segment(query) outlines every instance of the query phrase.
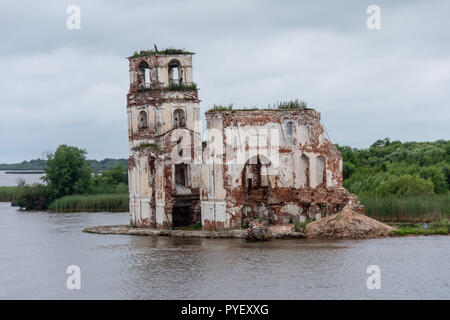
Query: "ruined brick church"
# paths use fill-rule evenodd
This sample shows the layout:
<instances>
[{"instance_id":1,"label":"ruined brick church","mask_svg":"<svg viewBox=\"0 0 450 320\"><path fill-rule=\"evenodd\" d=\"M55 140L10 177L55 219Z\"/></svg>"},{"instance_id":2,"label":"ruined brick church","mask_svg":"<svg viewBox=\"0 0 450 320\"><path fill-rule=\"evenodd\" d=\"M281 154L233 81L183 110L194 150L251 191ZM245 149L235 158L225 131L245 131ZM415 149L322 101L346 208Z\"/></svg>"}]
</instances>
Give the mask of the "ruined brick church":
<instances>
[{"instance_id":1,"label":"ruined brick church","mask_svg":"<svg viewBox=\"0 0 450 320\"><path fill-rule=\"evenodd\" d=\"M320 119L320 113L313 109L304 107L249 110L215 109L206 112L206 142L202 143L202 126L197 86L193 83L192 60L193 53L175 49L142 51L129 57L130 88L127 98L128 130L130 151L129 164L130 224L137 227L169 228L201 223L204 230L216 230L239 229L255 218L265 219L272 224L283 224L320 218L336 212L350 201L357 203L357 198L343 187L342 158L335 146L328 140Z\"/></svg>"}]
</instances>

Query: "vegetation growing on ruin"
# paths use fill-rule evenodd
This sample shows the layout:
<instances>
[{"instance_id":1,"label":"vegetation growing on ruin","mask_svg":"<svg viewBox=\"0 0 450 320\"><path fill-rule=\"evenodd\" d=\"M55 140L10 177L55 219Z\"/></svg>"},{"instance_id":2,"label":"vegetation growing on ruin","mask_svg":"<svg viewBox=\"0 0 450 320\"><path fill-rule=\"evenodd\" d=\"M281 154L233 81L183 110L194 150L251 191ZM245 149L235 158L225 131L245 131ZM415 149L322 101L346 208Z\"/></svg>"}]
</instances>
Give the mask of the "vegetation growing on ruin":
<instances>
[{"instance_id":1,"label":"vegetation growing on ruin","mask_svg":"<svg viewBox=\"0 0 450 320\"><path fill-rule=\"evenodd\" d=\"M197 223L195 224L191 224L188 228L189 231L195 231L202 230L202 225L201 223Z\"/></svg>"},{"instance_id":2,"label":"vegetation growing on ruin","mask_svg":"<svg viewBox=\"0 0 450 320\"><path fill-rule=\"evenodd\" d=\"M192 52L190 52L183 49L169 48L165 48L167 49L159 50L154 49L152 50L147 50L135 51L133 55L129 58L135 58L148 56L155 55L176 55L180 54L184 55L188 54L195 54Z\"/></svg>"},{"instance_id":3,"label":"vegetation growing on ruin","mask_svg":"<svg viewBox=\"0 0 450 320\"><path fill-rule=\"evenodd\" d=\"M214 104L213 107L208 110L208 112L217 111L251 111L260 110L259 108L255 107L234 107L232 102L226 106L219 104Z\"/></svg>"},{"instance_id":4,"label":"vegetation growing on ruin","mask_svg":"<svg viewBox=\"0 0 450 320\"><path fill-rule=\"evenodd\" d=\"M195 83L186 84L182 83L178 84L174 83L171 83L167 88L168 90L175 91L193 90L197 89L197 84ZM146 87L140 87L139 89L138 87L138 92L141 93L148 91L153 90L153 89Z\"/></svg>"},{"instance_id":5,"label":"vegetation growing on ruin","mask_svg":"<svg viewBox=\"0 0 450 320\"><path fill-rule=\"evenodd\" d=\"M138 88L138 92L141 93L146 92L152 90L151 88L145 87L143 86Z\"/></svg>"},{"instance_id":6,"label":"vegetation growing on ruin","mask_svg":"<svg viewBox=\"0 0 450 320\"><path fill-rule=\"evenodd\" d=\"M259 108L255 106L253 107L234 107L232 102L228 105L214 104L213 107L208 110L208 112L215 111L243 111L266 110L287 110L304 109L308 109L307 103L302 100L296 99L294 100L278 101L272 104L268 104L266 108Z\"/></svg>"},{"instance_id":7,"label":"vegetation growing on ruin","mask_svg":"<svg viewBox=\"0 0 450 320\"><path fill-rule=\"evenodd\" d=\"M197 89L197 84L195 83L185 84L181 83L179 84L174 83L171 83L168 88L170 90L178 91L189 90L193 90Z\"/></svg>"},{"instance_id":8,"label":"vegetation growing on ruin","mask_svg":"<svg viewBox=\"0 0 450 320\"><path fill-rule=\"evenodd\" d=\"M289 110L290 109L305 109L308 107L306 101L305 101L297 99L294 100L278 101L272 105L272 108L275 109Z\"/></svg>"},{"instance_id":9,"label":"vegetation growing on ruin","mask_svg":"<svg viewBox=\"0 0 450 320\"><path fill-rule=\"evenodd\" d=\"M233 109L233 103L231 103L227 106L226 106L219 104L214 104L213 107L208 110L208 112L215 111L232 111Z\"/></svg>"},{"instance_id":10,"label":"vegetation growing on ruin","mask_svg":"<svg viewBox=\"0 0 450 320\"><path fill-rule=\"evenodd\" d=\"M294 231L297 232L304 232L306 229L307 224L312 221L310 221L300 222L297 218L294 222Z\"/></svg>"},{"instance_id":11,"label":"vegetation growing on ruin","mask_svg":"<svg viewBox=\"0 0 450 320\"><path fill-rule=\"evenodd\" d=\"M450 216L450 140L440 140L433 142L408 142L392 141L386 138L377 141L367 149L357 149L346 146L337 146L343 157L343 164L344 186L351 192L357 194L361 201L366 207L366 211L368 215L383 221L428 221L437 219L441 216Z\"/></svg>"},{"instance_id":12,"label":"vegetation growing on ruin","mask_svg":"<svg viewBox=\"0 0 450 320\"><path fill-rule=\"evenodd\" d=\"M160 152L161 150L157 144L149 143L140 143L139 145L133 148L133 150L139 151L140 150L144 150L148 148L149 148L156 152Z\"/></svg>"}]
</instances>

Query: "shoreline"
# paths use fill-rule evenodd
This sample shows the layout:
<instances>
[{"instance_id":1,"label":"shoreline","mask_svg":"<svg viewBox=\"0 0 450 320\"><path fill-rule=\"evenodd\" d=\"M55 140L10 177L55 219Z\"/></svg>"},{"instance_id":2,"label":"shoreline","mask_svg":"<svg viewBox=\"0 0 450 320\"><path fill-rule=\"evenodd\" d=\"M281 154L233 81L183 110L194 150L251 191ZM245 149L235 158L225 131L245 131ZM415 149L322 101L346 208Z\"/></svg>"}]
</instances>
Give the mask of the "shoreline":
<instances>
[{"instance_id":1,"label":"shoreline","mask_svg":"<svg viewBox=\"0 0 450 320\"><path fill-rule=\"evenodd\" d=\"M167 229L162 229L135 227L128 225L111 225L109 226L94 226L85 228L81 231L85 233L98 234L121 235L144 236L158 236L165 237L188 238L230 239L245 239L246 237L247 229L228 230L220 231ZM272 239L307 239L330 240L357 240L368 239L391 238L421 236L438 236L440 235L447 236L450 234L432 233L425 234L415 233L395 234L395 233L383 235L351 238L332 238L308 237L306 232L298 231L294 231L291 225L280 225L269 227L272 235Z\"/></svg>"},{"instance_id":2,"label":"shoreline","mask_svg":"<svg viewBox=\"0 0 450 320\"><path fill-rule=\"evenodd\" d=\"M245 239L247 229L217 231L195 230L182 230L142 228L133 227L129 225L114 225L112 226L98 226L88 227L82 230L86 233L101 234L132 235L149 236L162 236L186 238L208 238L212 239L229 238ZM275 227L271 227L272 237L274 239L299 239L306 238L305 233L293 231L290 226L277 226Z\"/></svg>"}]
</instances>

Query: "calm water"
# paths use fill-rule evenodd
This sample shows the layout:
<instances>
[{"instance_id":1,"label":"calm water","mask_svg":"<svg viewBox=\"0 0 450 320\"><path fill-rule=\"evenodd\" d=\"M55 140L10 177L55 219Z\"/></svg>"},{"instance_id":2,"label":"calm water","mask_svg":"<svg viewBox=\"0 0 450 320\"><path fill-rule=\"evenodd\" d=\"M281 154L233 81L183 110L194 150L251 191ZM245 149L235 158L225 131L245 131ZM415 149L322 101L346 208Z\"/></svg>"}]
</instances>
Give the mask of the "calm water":
<instances>
[{"instance_id":1,"label":"calm water","mask_svg":"<svg viewBox=\"0 0 450 320\"><path fill-rule=\"evenodd\" d=\"M279 240L266 243L248 243L239 239L220 240L200 239L180 239L161 237L86 234L81 232L84 227L103 224L123 224L128 222L128 213L94 213L54 214L43 212L18 212L7 203L0 203L0 299L57 299L103 298L146 299L293 299L379 299L384 298L441 299L450 299L450 238L445 236L395 238L353 241L336 241ZM66 267L73 264L81 267L81 290L66 290ZM379 265L381 269L381 290L368 290L366 286L366 267L373 264Z\"/></svg>"},{"instance_id":2,"label":"calm water","mask_svg":"<svg viewBox=\"0 0 450 320\"><path fill-rule=\"evenodd\" d=\"M40 178L44 175L40 173L34 174L36 173L24 174L9 174L4 171L0 171L0 186L15 186L17 185L17 181L20 177L21 178L25 180L27 184L39 183L43 183L41 179Z\"/></svg>"},{"instance_id":3,"label":"calm water","mask_svg":"<svg viewBox=\"0 0 450 320\"><path fill-rule=\"evenodd\" d=\"M119 224L128 224L128 213L91 213L55 214L44 212L19 212L8 203L0 203L0 299L97 299L101 298L146 299L366 299L413 299L450 299L450 238L443 236L395 238L352 241L335 241L278 240L267 243L248 243L238 239L220 240L87 234L80 231L87 226ZM381 267L381 290L368 290L366 286L366 267L373 264ZM78 265L81 269L81 290L67 290L65 269L70 265ZM16 185L15 180L20 177L25 178L28 183L38 182L41 175L25 175L0 173L0 185Z\"/></svg>"}]
</instances>

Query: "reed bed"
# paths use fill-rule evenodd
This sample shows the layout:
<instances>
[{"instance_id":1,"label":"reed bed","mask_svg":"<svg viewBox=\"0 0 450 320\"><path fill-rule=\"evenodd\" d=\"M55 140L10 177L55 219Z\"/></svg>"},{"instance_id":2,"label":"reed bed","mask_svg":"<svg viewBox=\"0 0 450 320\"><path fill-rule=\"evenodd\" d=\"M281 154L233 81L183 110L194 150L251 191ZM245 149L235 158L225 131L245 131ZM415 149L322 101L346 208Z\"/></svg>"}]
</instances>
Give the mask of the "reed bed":
<instances>
[{"instance_id":1,"label":"reed bed","mask_svg":"<svg viewBox=\"0 0 450 320\"><path fill-rule=\"evenodd\" d=\"M1 186L0 189L0 202L11 202L13 201L18 189L18 187L14 186Z\"/></svg>"},{"instance_id":2,"label":"reed bed","mask_svg":"<svg viewBox=\"0 0 450 320\"><path fill-rule=\"evenodd\" d=\"M422 196L398 197L387 197L383 198L366 196L360 196L360 201L366 208L366 214L371 217L384 222L427 222L436 221L450 216L450 195L444 194L445 195Z\"/></svg>"},{"instance_id":3,"label":"reed bed","mask_svg":"<svg viewBox=\"0 0 450 320\"><path fill-rule=\"evenodd\" d=\"M73 195L60 198L55 200L49 205L48 210L52 212L129 212L129 198L128 194L96 194L94 195Z\"/></svg>"}]
</instances>

